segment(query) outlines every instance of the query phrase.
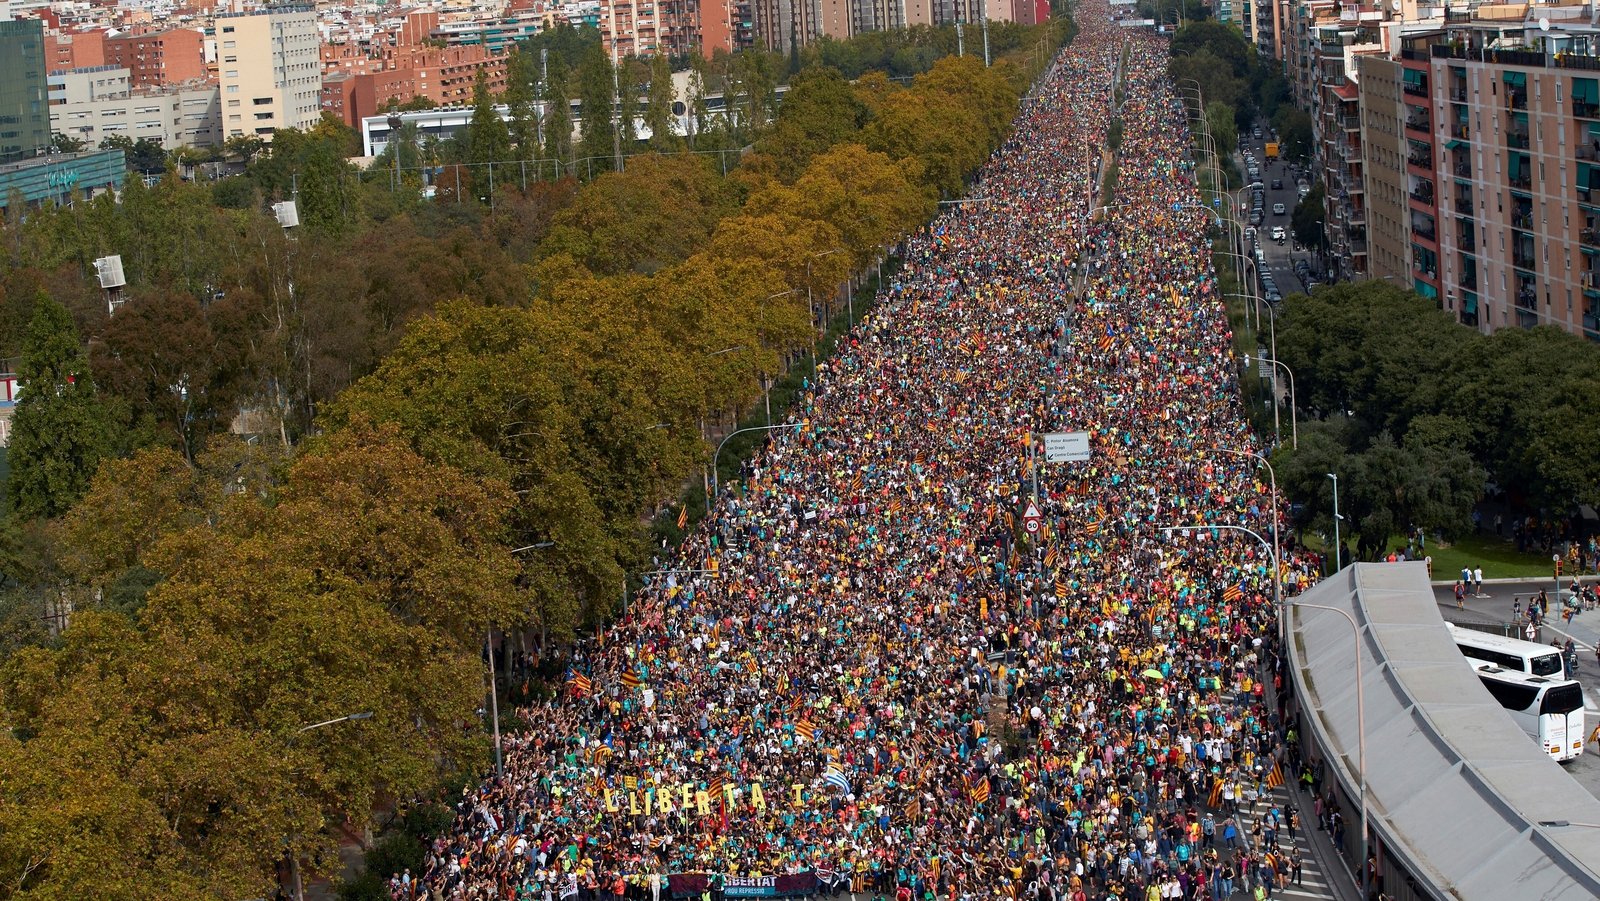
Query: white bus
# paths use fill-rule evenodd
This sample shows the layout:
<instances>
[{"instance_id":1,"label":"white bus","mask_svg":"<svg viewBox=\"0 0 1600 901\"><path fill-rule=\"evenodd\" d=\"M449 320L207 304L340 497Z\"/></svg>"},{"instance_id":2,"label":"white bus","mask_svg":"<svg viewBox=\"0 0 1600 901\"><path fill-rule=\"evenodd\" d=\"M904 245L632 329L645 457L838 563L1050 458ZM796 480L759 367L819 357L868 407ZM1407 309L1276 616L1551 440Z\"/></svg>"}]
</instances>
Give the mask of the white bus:
<instances>
[{"instance_id":1,"label":"white bus","mask_svg":"<svg viewBox=\"0 0 1600 901\"><path fill-rule=\"evenodd\" d=\"M1453 639L1463 654L1477 665L1486 663L1507 671L1536 676L1560 678L1564 676L1564 663L1560 649L1553 646L1466 629L1447 623Z\"/></svg>"},{"instance_id":2,"label":"white bus","mask_svg":"<svg viewBox=\"0 0 1600 901\"><path fill-rule=\"evenodd\" d=\"M1586 735L1584 731L1584 698L1580 684L1575 680L1510 671L1495 665L1469 660L1485 687L1552 759L1563 762L1572 760L1584 753Z\"/></svg>"}]
</instances>

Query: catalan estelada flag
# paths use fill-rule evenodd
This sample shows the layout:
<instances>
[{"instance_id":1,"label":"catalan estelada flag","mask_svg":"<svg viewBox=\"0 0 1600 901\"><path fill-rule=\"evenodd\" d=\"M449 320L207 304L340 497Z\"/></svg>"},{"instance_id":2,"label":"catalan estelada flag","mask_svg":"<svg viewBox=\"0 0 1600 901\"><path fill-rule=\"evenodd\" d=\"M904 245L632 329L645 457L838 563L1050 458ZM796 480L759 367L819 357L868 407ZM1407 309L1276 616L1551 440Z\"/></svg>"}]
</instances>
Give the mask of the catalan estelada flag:
<instances>
[{"instance_id":1,"label":"catalan estelada flag","mask_svg":"<svg viewBox=\"0 0 1600 901\"><path fill-rule=\"evenodd\" d=\"M1224 592L1223 596L1224 600L1231 603L1240 601L1243 596L1243 592L1242 585L1236 584L1228 587Z\"/></svg>"},{"instance_id":2,"label":"catalan estelada flag","mask_svg":"<svg viewBox=\"0 0 1600 901\"><path fill-rule=\"evenodd\" d=\"M677 528L682 531L687 525L689 514L687 505L684 505L677 520Z\"/></svg>"},{"instance_id":3,"label":"catalan estelada flag","mask_svg":"<svg viewBox=\"0 0 1600 901\"><path fill-rule=\"evenodd\" d=\"M1102 351L1109 351L1114 343L1114 338L1109 332L1099 340L1099 346Z\"/></svg>"},{"instance_id":4,"label":"catalan estelada flag","mask_svg":"<svg viewBox=\"0 0 1600 901\"><path fill-rule=\"evenodd\" d=\"M815 741L816 726L808 721L801 721L795 724L795 731L798 736L808 741Z\"/></svg>"},{"instance_id":5,"label":"catalan estelada flag","mask_svg":"<svg viewBox=\"0 0 1600 901\"><path fill-rule=\"evenodd\" d=\"M621 675L620 680L623 685L630 689L637 688L644 684L644 680L634 672L630 671L626 671Z\"/></svg>"},{"instance_id":6,"label":"catalan estelada flag","mask_svg":"<svg viewBox=\"0 0 1600 901\"><path fill-rule=\"evenodd\" d=\"M977 780L968 780L968 793L970 798L974 804L981 804L989 798L990 794L990 786L987 778L978 778Z\"/></svg>"},{"instance_id":7,"label":"catalan estelada flag","mask_svg":"<svg viewBox=\"0 0 1600 901\"><path fill-rule=\"evenodd\" d=\"M1278 788L1284 784L1284 780L1281 763L1275 763L1265 781L1269 788Z\"/></svg>"},{"instance_id":8,"label":"catalan estelada flag","mask_svg":"<svg viewBox=\"0 0 1600 901\"><path fill-rule=\"evenodd\" d=\"M576 696L583 697L588 696L592 691L592 682L589 677L580 673L573 672L567 681Z\"/></svg>"},{"instance_id":9,"label":"catalan estelada flag","mask_svg":"<svg viewBox=\"0 0 1600 901\"><path fill-rule=\"evenodd\" d=\"M1044 558L1044 564L1047 569L1054 569L1058 555L1057 546L1052 544L1047 551Z\"/></svg>"}]
</instances>

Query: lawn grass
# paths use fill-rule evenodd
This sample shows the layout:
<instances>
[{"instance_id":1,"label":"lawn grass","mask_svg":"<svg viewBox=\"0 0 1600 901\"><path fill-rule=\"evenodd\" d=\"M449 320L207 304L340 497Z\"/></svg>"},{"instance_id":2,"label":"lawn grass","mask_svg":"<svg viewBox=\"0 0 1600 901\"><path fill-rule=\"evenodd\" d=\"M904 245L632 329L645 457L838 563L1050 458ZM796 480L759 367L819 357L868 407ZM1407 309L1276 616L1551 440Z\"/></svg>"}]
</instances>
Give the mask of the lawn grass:
<instances>
[{"instance_id":1,"label":"lawn grass","mask_svg":"<svg viewBox=\"0 0 1600 901\"><path fill-rule=\"evenodd\" d=\"M1464 566L1482 567L1484 579L1503 578L1552 578L1553 567L1548 555L1540 553L1518 553L1512 543L1489 534L1471 534L1447 546L1430 543L1426 551L1433 559L1433 580L1455 580ZM1404 538L1392 541L1392 547L1397 550L1405 546Z\"/></svg>"}]
</instances>

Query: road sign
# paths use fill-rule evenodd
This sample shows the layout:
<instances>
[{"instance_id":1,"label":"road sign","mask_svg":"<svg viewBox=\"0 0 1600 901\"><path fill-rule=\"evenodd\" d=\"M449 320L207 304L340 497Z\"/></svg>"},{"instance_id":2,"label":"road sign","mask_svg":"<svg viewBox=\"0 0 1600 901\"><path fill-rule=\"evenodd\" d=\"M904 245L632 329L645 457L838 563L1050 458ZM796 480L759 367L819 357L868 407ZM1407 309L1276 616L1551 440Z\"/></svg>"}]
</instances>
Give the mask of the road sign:
<instances>
[{"instance_id":1,"label":"road sign","mask_svg":"<svg viewBox=\"0 0 1600 901\"><path fill-rule=\"evenodd\" d=\"M1024 526L1025 531L1031 535L1035 535L1039 532L1041 523L1041 514L1035 503L1030 500L1023 514Z\"/></svg>"},{"instance_id":2,"label":"road sign","mask_svg":"<svg viewBox=\"0 0 1600 901\"><path fill-rule=\"evenodd\" d=\"M1044 435L1044 453L1046 462L1081 462L1089 460L1091 456L1089 432L1084 431L1048 433Z\"/></svg>"}]
</instances>

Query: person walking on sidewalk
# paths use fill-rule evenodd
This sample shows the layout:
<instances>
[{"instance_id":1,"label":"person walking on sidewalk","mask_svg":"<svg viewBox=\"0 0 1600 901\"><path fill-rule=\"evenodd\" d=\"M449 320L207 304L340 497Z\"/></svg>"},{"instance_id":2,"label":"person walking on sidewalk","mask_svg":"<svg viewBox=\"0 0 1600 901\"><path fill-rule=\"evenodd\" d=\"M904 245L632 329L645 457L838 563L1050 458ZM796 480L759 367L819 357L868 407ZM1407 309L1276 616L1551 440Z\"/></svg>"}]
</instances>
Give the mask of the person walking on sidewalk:
<instances>
[{"instance_id":1,"label":"person walking on sidewalk","mask_svg":"<svg viewBox=\"0 0 1600 901\"><path fill-rule=\"evenodd\" d=\"M1473 570L1474 594L1478 597L1484 597L1483 590L1483 571L1480 565Z\"/></svg>"}]
</instances>

